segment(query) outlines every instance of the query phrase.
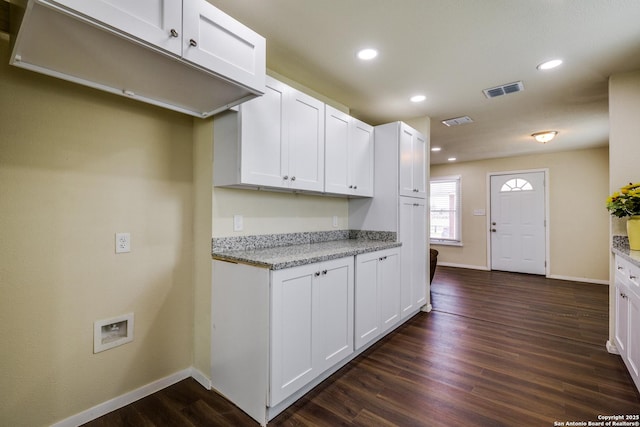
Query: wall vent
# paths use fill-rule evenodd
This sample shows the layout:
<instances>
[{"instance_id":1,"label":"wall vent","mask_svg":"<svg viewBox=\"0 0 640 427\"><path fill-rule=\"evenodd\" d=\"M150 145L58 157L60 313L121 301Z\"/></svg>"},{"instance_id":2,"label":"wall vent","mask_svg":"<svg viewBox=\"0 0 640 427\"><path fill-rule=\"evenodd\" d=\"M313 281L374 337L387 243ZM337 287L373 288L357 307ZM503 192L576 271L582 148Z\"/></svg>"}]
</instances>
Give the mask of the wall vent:
<instances>
[{"instance_id":1,"label":"wall vent","mask_svg":"<svg viewBox=\"0 0 640 427\"><path fill-rule=\"evenodd\" d=\"M496 87L486 89L482 90L487 98L493 98L504 95L522 91L524 88L522 81L517 81L519 82L515 82L498 86Z\"/></svg>"},{"instance_id":2,"label":"wall vent","mask_svg":"<svg viewBox=\"0 0 640 427\"><path fill-rule=\"evenodd\" d=\"M449 127L463 125L463 124L472 123L473 121L470 117L466 116L461 116L463 117L459 117L443 120L440 122Z\"/></svg>"}]
</instances>

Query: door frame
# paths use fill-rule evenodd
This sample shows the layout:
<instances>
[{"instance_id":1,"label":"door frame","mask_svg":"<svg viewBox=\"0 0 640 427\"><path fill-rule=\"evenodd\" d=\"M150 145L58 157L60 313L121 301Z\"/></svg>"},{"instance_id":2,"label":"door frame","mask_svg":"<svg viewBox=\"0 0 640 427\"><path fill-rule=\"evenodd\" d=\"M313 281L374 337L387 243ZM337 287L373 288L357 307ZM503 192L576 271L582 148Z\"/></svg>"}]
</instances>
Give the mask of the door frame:
<instances>
[{"instance_id":1,"label":"door frame","mask_svg":"<svg viewBox=\"0 0 640 427\"><path fill-rule=\"evenodd\" d=\"M550 214L549 201L549 168L541 168L539 169L532 169L516 170L493 172L488 172L486 178L486 204L487 208L486 223L487 260L487 270L492 271L491 253L491 177L493 176L543 172L544 174L544 190L545 208L544 212L545 218L545 277L549 277L551 267L549 253L550 255L550 229L551 225L549 219Z\"/></svg>"}]
</instances>

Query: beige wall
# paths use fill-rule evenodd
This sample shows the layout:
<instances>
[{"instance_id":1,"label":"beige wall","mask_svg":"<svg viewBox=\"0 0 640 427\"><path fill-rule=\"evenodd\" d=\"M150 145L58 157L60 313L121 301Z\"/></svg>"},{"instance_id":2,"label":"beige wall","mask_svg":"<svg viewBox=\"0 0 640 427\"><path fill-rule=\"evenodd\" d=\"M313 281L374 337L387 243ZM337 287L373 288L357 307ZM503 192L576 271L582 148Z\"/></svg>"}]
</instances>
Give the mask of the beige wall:
<instances>
[{"instance_id":1,"label":"beige wall","mask_svg":"<svg viewBox=\"0 0 640 427\"><path fill-rule=\"evenodd\" d=\"M192 365L193 347L193 243L192 146L193 122L190 117L9 66L6 60L0 63L0 326L0 426L45 426ZM130 312L135 313L135 340L128 344L93 355L93 321ZM132 253L118 255L114 253L114 232L131 232ZM0 58L8 58L8 40L0 37Z\"/></svg>"},{"instance_id":2,"label":"beige wall","mask_svg":"<svg viewBox=\"0 0 640 427\"><path fill-rule=\"evenodd\" d=\"M609 106L610 134L609 157L609 194L628 183L640 181L640 169L638 162L640 155L640 70L635 72L615 75L610 77L609 84ZM615 312L615 289L612 285L610 292L610 311L609 325L610 337L609 342L614 344ZM626 235L626 220L611 217L611 235ZM614 255L610 253L610 283L614 283L615 274L613 261Z\"/></svg>"},{"instance_id":3,"label":"beige wall","mask_svg":"<svg viewBox=\"0 0 640 427\"><path fill-rule=\"evenodd\" d=\"M608 193L608 148L601 148L470 162L435 165L431 166L431 177L462 175L462 227L463 247L437 245L433 247L440 251L439 262L448 263L476 268L487 268L487 220L485 216L473 216L473 209L487 209L487 173L494 172L549 168L549 221L550 239L549 256L551 277L567 278L601 282L608 281L608 255L609 251L608 216L604 203Z\"/></svg>"}]
</instances>

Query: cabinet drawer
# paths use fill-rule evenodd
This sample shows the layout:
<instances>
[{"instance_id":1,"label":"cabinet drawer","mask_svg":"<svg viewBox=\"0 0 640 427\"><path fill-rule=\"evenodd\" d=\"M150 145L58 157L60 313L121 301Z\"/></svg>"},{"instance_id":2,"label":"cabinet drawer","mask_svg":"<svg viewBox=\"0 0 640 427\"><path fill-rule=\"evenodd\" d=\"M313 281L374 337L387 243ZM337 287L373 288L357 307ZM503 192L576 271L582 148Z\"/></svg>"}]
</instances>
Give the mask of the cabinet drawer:
<instances>
[{"instance_id":1,"label":"cabinet drawer","mask_svg":"<svg viewBox=\"0 0 640 427\"><path fill-rule=\"evenodd\" d=\"M616 280L625 283L629 287L631 291L636 293L640 296L640 267L635 266L635 265L619 256L615 257Z\"/></svg>"}]
</instances>

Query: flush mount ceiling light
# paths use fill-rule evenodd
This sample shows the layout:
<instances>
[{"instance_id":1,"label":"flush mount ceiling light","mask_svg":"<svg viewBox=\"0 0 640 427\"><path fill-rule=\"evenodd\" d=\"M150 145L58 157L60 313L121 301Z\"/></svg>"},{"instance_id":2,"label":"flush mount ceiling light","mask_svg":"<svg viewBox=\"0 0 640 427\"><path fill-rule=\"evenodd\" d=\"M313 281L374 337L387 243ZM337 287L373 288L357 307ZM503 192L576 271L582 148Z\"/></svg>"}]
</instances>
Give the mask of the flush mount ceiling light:
<instances>
[{"instance_id":1,"label":"flush mount ceiling light","mask_svg":"<svg viewBox=\"0 0 640 427\"><path fill-rule=\"evenodd\" d=\"M362 60L371 60L378 56L378 51L374 49L370 48L360 50L357 54L357 57Z\"/></svg>"},{"instance_id":2,"label":"flush mount ceiling light","mask_svg":"<svg viewBox=\"0 0 640 427\"><path fill-rule=\"evenodd\" d=\"M457 160L457 158L455 157L451 157L447 159L449 162L452 162Z\"/></svg>"},{"instance_id":3,"label":"flush mount ceiling light","mask_svg":"<svg viewBox=\"0 0 640 427\"><path fill-rule=\"evenodd\" d=\"M431 150L433 152L437 152L441 151L441 147L432 147Z\"/></svg>"},{"instance_id":4,"label":"flush mount ceiling light","mask_svg":"<svg viewBox=\"0 0 640 427\"><path fill-rule=\"evenodd\" d=\"M549 70L557 67L563 63L564 62L560 59L556 59L548 61L547 61L540 64L536 67L538 70Z\"/></svg>"},{"instance_id":5,"label":"flush mount ceiling light","mask_svg":"<svg viewBox=\"0 0 640 427\"><path fill-rule=\"evenodd\" d=\"M535 140L541 143L546 143L550 141L555 138L555 136L559 133L556 131L544 131L542 132L537 132L532 134L531 136L535 138Z\"/></svg>"},{"instance_id":6,"label":"flush mount ceiling light","mask_svg":"<svg viewBox=\"0 0 640 427\"><path fill-rule=\"evenodd\" d=\"M410 101L414 103L417 103L425 101L426 97L425 95L415 95L410 98Z\"/></svg>"}]
</instances>

